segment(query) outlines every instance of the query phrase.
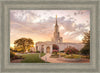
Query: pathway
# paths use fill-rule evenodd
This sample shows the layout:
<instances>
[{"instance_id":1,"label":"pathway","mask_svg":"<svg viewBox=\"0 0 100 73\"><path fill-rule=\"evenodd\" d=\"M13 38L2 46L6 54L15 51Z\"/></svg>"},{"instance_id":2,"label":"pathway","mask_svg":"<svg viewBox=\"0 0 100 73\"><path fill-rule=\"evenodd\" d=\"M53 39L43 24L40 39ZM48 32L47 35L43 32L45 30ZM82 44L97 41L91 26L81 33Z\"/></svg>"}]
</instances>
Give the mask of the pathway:
<instances>
[{"instance_id":1,"label":"pathway","mask_svg":"<svg viewBox=\"0 0 100 73\"><path fill-rule=\"evenodd\" d=\"M22 63L20 62L24 59L14 59L16 60L12 60L11 63Z\"/></svg>"},{"instance_id":2,"label":"pathway","mask_svg":"<svg viewBox=\"0 0 100 73\"><path fill-rule=\"evenodd\" d=\"M66 61L63 57L57 58L50 58L51 54L47 53L45 56L41 57L41 59L47 62L54 63L89 63L89 59L81 59L80 61L76 62L70 62Z\"/></svg>"}]
</instances>

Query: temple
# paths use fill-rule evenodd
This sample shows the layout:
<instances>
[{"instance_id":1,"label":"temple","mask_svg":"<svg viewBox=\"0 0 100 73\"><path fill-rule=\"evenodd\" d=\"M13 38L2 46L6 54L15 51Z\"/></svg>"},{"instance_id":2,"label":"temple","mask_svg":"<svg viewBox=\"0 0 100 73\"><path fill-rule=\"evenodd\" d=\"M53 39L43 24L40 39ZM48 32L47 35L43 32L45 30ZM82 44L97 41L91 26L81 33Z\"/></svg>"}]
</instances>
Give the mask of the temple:
<instances>
[{"instance_id":1,"label":"temple","mask_svg":"<svg viewBox=\"0 0 100 73\"><path fill-rule=\"evenodd\" d=\"M57 14L56 17L56 23L55 24L53 37L51 41L39 42L36 43L36 47L35 48L36 50L44 53L48 53L52 54L53 50L54 50L53 47L55 44L59 49L57 50L62 51L69 46L75 47L76 49L80 50L84 45L85 44L77 43L66 43L68 42L64 43L63 44L63 39L60 35L58 23L57 18Z\"/></svg>"}]
</instances>

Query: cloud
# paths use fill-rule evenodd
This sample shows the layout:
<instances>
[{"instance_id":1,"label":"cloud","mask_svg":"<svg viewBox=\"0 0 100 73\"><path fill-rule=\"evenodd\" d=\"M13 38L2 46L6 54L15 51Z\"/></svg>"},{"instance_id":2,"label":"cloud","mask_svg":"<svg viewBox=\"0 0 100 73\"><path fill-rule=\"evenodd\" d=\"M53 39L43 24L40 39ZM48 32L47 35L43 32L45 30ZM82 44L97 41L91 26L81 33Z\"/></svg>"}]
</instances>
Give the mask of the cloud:
<instances>
[{"instance_id":1,"label":"cloud","mask_svg":"<svg viewBox=\"0 0 100 73\"><path fill-rule=\"evenodd\" d=\"M35 38L37 37L43 39L47 39L49 38L50 40L53 35L54 29L54 25L56 21L56 18L49 14L48 15L48 11L47 11L42 12L41 10L41 14L39 11L29 10L11 10L10 15L11 32L11 37L15 38L14 37L17 33L18 35L17 37L25 36L27 33L27 35ZM88 19L87 20L83 19L80 20L80 18L84 18L87 15L88 18L89 13L88 11L84 11L80 12L81 13L83 14L78 14L81 16L77 16L73 14L75 13L73 11L71 12L70 10L69 14L66 10L65 13L64 15L64 12L63 11L63 15L57 18L58 23L60 31L60 33L64 40L69 39L72 41L75 40L76 36L77 38L78 36L83 34L83 32L90 30L89 27L90 26L89 23L89 21L87 25L85 22L86 20L86 23ZM79 12L80 11L74 11L78 13L79 13ZM60 15L61 12L58 11ZM52 11L51 11L52 13L54 12ZM67 12L67 15L65 15L66 14ZM16 32L13 32L14 31Z\"/></svg>"},{"instance_id":2,"label":"cloud","mask_svg":"<svg viewBox=\"0 0 100 73\"><path fill-rule=\"evenodd\" d=\"M33 21L40 16L37 15L33 12L29 10L11 10L10 13L10 17L11 21L13 21L19 23L24 23L25 24L32 23L32 21Z\"/></svg>"}]
</instances>

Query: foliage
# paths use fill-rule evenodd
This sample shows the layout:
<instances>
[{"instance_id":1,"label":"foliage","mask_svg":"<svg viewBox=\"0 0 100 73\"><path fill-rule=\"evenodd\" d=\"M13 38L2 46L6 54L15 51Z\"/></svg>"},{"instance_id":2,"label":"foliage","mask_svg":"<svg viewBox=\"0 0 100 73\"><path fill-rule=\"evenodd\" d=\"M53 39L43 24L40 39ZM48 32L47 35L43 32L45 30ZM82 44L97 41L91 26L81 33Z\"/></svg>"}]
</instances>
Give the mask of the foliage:
<instances>
[{"instance_id":1,"label":"foliage","mask_svg":"<svg viewBox=\"0 0 100 73\"><path fill-rule=\"evenodd\" d=\"M22 59L22 56L19 56L15 55L15 54L11 49L10 52L10 60L21 59Z\"/></svg>"},{"instance_id":2,"label":"foliage","mask_svg":"<svg viewBox=\"0 0 100 73\"><path fill-rule=\"evenodd\" d=\"M13 58L15 56L14 52L10 51L10 58Z\"/></svg>"},{"instance_id":3,"label":"foliage","mask_svg":"<svg viewBox=\"0 0 100 73\"><path fill-rule=\"evenodd\" d=\"M53 44L53 50L59 50L59 46L55 44Z\"/></svg>"},{"instance_id":4,"label":"foliage","mask_svg":"<svg viewBox=\"0 0 100 73\"><path fill-rule=\"evenodd\" d=\"M88 55L89 56L83 55L80 57L83 58L90 59L90 56Z\"/></svg>"},{"instance_id":5,"label":"foliage","mask_svg":"<svg viewBox=\"0 0 100 73\"><path fill-rule=\"evenodd\" d=\"M40 51L36 51L36 53L40 53Z\"/></svg>"},{"instance_id":6,"label":"foliage","mask_svg":"<svg viewBox=\"0 0 100 73\"><path fill-rule=\"evenodd\" d=\"M58 54L62 57L63 57L67 54L61 52L59 53Z\"/></svg>"},{"instance_id":7,"label":"foliage","mask_svg":"<svg viewBox=\"0 0 100 73\"><path fill-rule=\"evenodd\" d=\"M81 48L81 54L86 55L90 55L90 49L86 47L88 47L89 46L85 46L82 50Z\"/></svg>"},{"instance_id":8,"label":"foliage","mask_svg":"<svg viewBox=\"0 0 100 73\"><path fill-rule=\"evenodd\" d=\"M53 54L57 55L58 50L53 50Z\"/></svg>"},{"instance_id":9,"label":"foliage","mask_svg":"<svg viewBox=\"0 0 100 73\"><path fill-rule=\"evenodd\" d=\"M26 52L24 51L31 49L29 48L33 46L33 44L34 44L32 39L28 38L21 38L17 40L14 42L15 51L16 50L22 52Z\"/></svg>"},{"instance_id":10,"label":"foliage","mask_svg":"<svg viewBox=\"0 0 100 73\"><path fill-rule=\"evenodd\" d=\"M54 55L56 54L53 54L49 57L52 58L58 58L60 56L58 54Z\"/></svg>"},{"instance_id":11,"label":"foliage","mask_svg":"<svg viewBox=\"0 0 100 73\"><path fill-rule=\"evenodd\" d=\"M86 44L90 43L90 31L88 32L84 32L84 37L82 41L84 41L82 42Z\"/></svg>"},{"instance_id":12,"label":"foliage","mask_svg":"<svg viewBox=\"0 0 100 73\"><path fill-rule=\"evenodd\" d=\"M64 49L63 51L59 51L63 53L64 53Z\"/></svg>"},{"instance_id":13,"label":"foliage","mask_svg":"<svg viewBox=\"0 0 100 73\"><path fill-rule=\"evenodd\" d=\"M86 55L90 55L90 30L89 32L85 32L84 34L83 43L86 45L80 50L81 54Z\"/></svg>"},{"instance_id":14,"label":"foliage","mask_svg":"<svg viewBox=\"0 0 100 73\"><path fill-rule=\"evenodd\" d=\"M59 50L59 46L55 44L53 44L53 54L57 55L57 53Z\"/></svg>"},{"instance_id":15,"label":"foliage","mask_svg":"<svg viewBox=\"0 0 100 73\"><path fill-rule=\"evenodd\" d=\"M64 52L67 54L78 54L80 52L75 48L70 46L66 48L65 48Z\"/></svg>"},{"instance_id":16,"label":"foliage","mask_svg":"<svg viewBox=\"0 0 100 73\"><path fill-rule=\"evenodd\" d=\"M79 55L74 54L70 55L66 55L65 58L77 59L82 57Z\"/></svg>"}]
</instances>

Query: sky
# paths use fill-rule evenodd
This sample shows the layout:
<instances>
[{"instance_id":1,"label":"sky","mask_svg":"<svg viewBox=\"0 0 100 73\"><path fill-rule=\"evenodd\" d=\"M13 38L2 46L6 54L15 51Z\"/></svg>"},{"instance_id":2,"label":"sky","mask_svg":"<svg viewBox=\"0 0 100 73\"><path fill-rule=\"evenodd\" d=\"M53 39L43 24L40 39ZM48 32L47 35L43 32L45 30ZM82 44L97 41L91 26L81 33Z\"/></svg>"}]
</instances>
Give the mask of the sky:
<instances>
[{"instance_id":1,"label":"sky","mask_svg":"<svg viewBox=\"0 0 100 73\"><path fill-rule=\"evenodd\" d=\"M34 42L35 43L39 41L51 41L52 37L53 39L54 28L56 21L56 16L57 14L57 19L59 28L60 36L63 37L63 42L77 43L81 43L84 36L84 32L86 32L90 31L90 11L88 10L10 10L10 46L14 47L14 41L18 39L23 37L27 38L31 38Z\"/></svg>"}]
</instances>

